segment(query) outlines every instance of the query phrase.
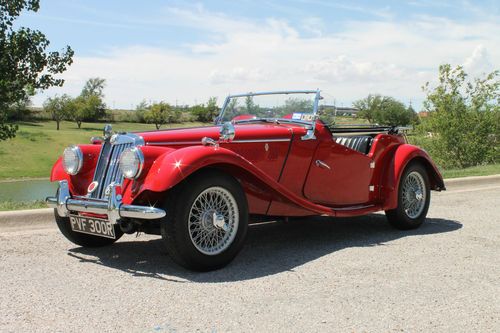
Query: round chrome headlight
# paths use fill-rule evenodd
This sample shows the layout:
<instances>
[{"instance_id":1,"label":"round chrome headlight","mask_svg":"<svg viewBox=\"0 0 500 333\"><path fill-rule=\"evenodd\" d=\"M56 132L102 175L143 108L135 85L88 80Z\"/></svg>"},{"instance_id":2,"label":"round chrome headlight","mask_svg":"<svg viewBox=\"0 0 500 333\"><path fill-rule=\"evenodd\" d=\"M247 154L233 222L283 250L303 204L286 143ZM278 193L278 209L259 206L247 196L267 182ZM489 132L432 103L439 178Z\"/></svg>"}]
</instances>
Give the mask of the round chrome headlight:
<instances>
[{"instance_id":1,"label":"round chrome headlight","mask_svg":"<svg viewBox=\"0 0 500 333\"><path fill-rule=\"evenodd\" d=\"M144 157L141 150L136 147L132 147L122 152L120 159L119 166L122 173L125 178L131 179L135 179L139 177L142 171L144 163Z\"/></svg>"},{"instance_id":2,"label":"round chrome headlight","mask_svg":"<svg viewBox=\"0 0 500 333\"><path fill-rule=\"evenodd\" d=\"M78 147L73 145L66 148L63 153L63 161L62 159L64 169L67 174L71 175L76 175L80 171L83 164L83 155L81 149Z\"/></svg>"}]
</instances>

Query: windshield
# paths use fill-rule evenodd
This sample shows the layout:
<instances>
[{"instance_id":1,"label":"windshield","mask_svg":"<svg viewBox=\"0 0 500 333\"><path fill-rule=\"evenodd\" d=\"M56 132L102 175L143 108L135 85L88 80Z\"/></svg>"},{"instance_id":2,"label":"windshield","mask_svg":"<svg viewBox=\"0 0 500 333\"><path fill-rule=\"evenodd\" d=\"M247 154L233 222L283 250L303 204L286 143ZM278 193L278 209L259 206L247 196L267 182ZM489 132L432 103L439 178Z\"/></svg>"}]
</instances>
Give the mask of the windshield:
<instances>
[{"instance_id":1,"label":"windshield","mask_svg":"<svg viewBox=\"0 0 500 333\"><path fill-rule=\"evenodd\" d=\"M229 96L219 118L219 122L235 121L233 122L271 121L281 119L300 122L312 122L314 119L314 115L317 91L309 91L305 92L267 93L262 93L239 95Z\"/></svg>"}]
</instances>

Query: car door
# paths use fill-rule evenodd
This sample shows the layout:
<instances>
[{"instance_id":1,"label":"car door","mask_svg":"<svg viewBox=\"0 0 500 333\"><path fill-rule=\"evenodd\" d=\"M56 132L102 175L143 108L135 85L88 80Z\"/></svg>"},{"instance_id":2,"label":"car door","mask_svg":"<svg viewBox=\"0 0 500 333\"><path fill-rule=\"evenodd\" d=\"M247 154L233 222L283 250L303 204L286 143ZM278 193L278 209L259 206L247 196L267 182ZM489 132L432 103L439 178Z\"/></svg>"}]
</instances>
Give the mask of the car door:
<instances>
[{"instance_id":1,"label":"car door","mask_svg":"<svg viewBox=\"0 0 500 333\"><path fill-rule=\"evenodd\" d=\"M310 200L314 202L332 206L352 206L367 203L370 197L370 183L373 171L371 167L371 159L364 154L337 143L332 139L328 139L320 143L314 155L306 181L304 185L304 195Z\"/></svg>"}]
</instances>

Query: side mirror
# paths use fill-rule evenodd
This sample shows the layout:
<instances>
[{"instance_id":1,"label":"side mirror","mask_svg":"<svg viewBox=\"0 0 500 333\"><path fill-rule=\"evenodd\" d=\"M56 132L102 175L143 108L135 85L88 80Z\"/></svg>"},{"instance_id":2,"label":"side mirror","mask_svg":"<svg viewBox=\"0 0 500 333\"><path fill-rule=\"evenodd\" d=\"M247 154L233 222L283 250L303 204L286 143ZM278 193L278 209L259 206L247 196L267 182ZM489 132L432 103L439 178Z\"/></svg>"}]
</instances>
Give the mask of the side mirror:
<instances>
[{"instance_id":1,"label":"side mirror","mask_svg":"<svg viewBox=\"0 0 500 333\"><path fill-rule=\"evenodd\" d=\"M226 122L221 125L220 134L220 139L223 141L228 141L232 140L235 136L235 130L234 125L230 122Z\"/></svg>"}]
</instances>

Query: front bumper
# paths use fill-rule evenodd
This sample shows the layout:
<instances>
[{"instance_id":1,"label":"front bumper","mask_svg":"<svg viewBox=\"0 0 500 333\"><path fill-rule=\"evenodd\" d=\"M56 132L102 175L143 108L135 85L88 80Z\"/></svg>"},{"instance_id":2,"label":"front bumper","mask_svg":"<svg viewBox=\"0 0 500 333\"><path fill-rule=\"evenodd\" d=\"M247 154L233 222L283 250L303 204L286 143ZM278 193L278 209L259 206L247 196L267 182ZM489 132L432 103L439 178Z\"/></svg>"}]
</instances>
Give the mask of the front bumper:
<instances>
[{"instance_id":1,"label":"front bumper","mask_svg":"<svg viewBox=\"0 0 500 333\"><path fill-rule=\"evenodd\" d=\"M59 187L55 197L47 197L46 202L49 207L56 209L59 215L64 217L69 215L69 212L78 212L91 213L103 215L107 215L109 220L113 223L117 223L120 218L147 219L158 219L163 217L167 214L165 210L153 207L133 205L126 205L122 203L121 186L113 183L109 185L108 201L91 199L86 197L71 197L67 180L63 180L59 182Z\"/></svg>"}]
</instances>

